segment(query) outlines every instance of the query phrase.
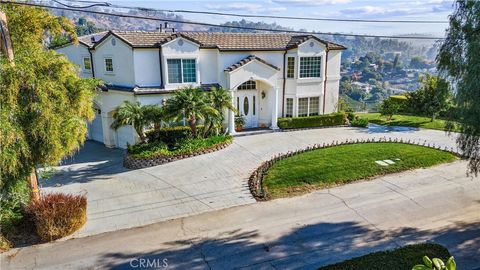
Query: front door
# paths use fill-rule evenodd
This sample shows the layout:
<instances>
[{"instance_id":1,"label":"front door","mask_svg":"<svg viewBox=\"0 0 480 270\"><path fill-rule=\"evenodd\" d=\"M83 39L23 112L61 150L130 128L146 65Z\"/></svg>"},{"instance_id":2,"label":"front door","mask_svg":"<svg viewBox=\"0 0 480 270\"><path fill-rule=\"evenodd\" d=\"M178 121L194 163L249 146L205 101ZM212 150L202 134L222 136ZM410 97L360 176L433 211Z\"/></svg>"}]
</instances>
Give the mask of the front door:
<instances>
[{"instance_id":1,"label":"front door","mask_svg":"<svg viewBox=\"0 0 480 270\"><path fill-rule=\"evenodd\" d=\"M251 128L258 127L258 107L257 90L237 90L236 106L239 114L243 116L245 120L244 128Z\"/></svg>"}]
</instances>

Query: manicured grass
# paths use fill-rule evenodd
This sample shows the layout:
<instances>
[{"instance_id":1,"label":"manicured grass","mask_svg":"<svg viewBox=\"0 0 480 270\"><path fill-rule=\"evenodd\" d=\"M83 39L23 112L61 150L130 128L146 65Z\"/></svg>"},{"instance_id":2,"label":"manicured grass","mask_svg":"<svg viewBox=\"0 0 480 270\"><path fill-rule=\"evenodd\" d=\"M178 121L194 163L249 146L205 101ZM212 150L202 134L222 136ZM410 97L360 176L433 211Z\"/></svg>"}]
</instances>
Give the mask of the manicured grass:
<instances>
[{"instance_id":1,"label":"manicured grass","mask_svg":"<svg viewBox=\"0 0 480 270\"><path fill-rule=\"evenodd\" d=\"M380 113L358 113L357 115L362 118L366 119L370 122L376 124L382 125L397 126L405 126L422 128L438 130L445 130L446 121L441 119L437 119L432 122L429 117L416 116L408 115L394 115L390 121L387 120L387 117L381 116ZM455 123L454 131L459 131L458 127L458 123Z\"/></svg>"},{"instance_id":2,"label":"manicured grass","mask_svg":"<svg viewBox=\"0 0 480 270\"><path fill-rule=\"evenodd\" d=\"M422 264L422 257L426 255L430 258L439 258L446 262L450 256L449 251L441 245L428 243L426 244L419 244L411 245L392 250L372 253L336 264L319 268L319 270L397 270L411 270L414 265Z\"/></svg>"},{"instance_id":3,"label":"manicured grass","mask_svg":"<svg viewBox=\"0 0 480 270\"><path fill-rule=\"evenodd\" d=\"M451 153L421 146L398 143L368 143L344 145L319 149L299 154L279 161L269 169L263 183L269 198L289 197L307 192L311 190L346 183L379 175L407 170L415 168L427 167L442 163L454 161L457 157ZM395 164L384 166L378 165L374 161L391 159Z\"/></svg>"}]
</instances>

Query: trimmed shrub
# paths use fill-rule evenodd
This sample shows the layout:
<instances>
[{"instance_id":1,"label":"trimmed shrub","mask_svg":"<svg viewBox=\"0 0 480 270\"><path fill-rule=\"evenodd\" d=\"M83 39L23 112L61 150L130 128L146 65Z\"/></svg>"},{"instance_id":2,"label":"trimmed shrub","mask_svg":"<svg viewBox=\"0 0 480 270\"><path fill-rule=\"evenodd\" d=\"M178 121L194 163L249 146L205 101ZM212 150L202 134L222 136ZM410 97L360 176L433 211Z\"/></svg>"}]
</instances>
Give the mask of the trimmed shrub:
<instances>
[{"instance_id":1,"label":"trimmed shrub","mask_svg":"<svg viewBox=\"0 0 480 270\"><path fill-rule=\"evenodd\" d=\"M367 119L357 117L353 120L352 120L350 124L352 125L350 126L357 127L364 127L364 128L368 126L368 122L369 123Z\"/></svg>"},{"instance_id":2,"label":"trimmed shrub","mask_svg":"<svg viewBox=\"0 0 480 270\"><path fill-rule=\"evenodd\" d=\"M44 194L38 201L32 202L27 208L27 212L33 217L37 232L41 239L45 241L51 241L70 235L82 227L86 221L86 214L87 200L85 195L75 195L59 193Z\"/></svg>"},{"instance_id":3,"label":"trimmed shrub","mask_svg":"<svg viewBox=\"0 0 480 270\"><path fill-rule=\"evenodd\" d=\"M278 118L278 126L282 129L295 129L302 128L321 127L342 125L346 122L344 122L345 117L344 113L334 113L330 114L315 116L306 117L286 118Z\"/></svg>"},{"instance_id":4,"label":"trimmed shrub","mask_svg":"<svg viewBox=\"0 0 480 270\"><path fill-rule=\"evenodd\" d=\"M232 141L233 138L230 136L224 136L220 135L218 136L213 136L206 138L185 139L177 142L171 146L167 146L164 142L157 141L139 144L128 147L128 154L133 157L138 158L145 158L159 156L175 156L181 154L187 154L192 153L216 146L220 144L228 141Z\"/></svg>"},{"instance_id":5,"label":"trimmed shrub","mask_svg":"<svg viewBox=\"0 0 480 270\"><path fill-rule=\"evenodd\" d=\"M403 95L393 95L388 98L393 102L393 103L398 104L399 108L399 112L407 112L407 104L408 100L407 96Z\"/></svg>"},{"instance_id":6,"label":"trimmed shrub","mask_svg":"<svg viewBox=\"0 0 480 270\"><path fill-rule=\"evenodd\" d=\"M145 132L149 142L160 141L165 143L168 145L173 145L178 142L187 139L192 138L193 135L189 126L177 126L171 127L161 128L159 132L152 130ZM202 125L197 126L197 131L199 134L203 133L204 126Z\"/></svg>"}]
</instances>

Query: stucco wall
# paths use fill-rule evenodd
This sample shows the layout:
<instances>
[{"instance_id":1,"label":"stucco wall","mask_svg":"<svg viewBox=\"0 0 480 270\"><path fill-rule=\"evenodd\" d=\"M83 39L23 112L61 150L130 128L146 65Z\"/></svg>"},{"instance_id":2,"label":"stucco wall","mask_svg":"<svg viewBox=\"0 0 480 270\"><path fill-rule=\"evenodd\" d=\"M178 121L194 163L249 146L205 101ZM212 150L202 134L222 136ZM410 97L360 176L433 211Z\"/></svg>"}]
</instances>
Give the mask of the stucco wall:
<instances>
[{"instance_id":1,"label":"stucco wall","mask_svg":"<svg viewBox=\"0 0 480 270\"><path fill-rule=\"evenodd\" d=\"M98 44L94 52L95 77L103 80L108 83L120 86L131 86L135 85L135 75L133 51L131 47L119 39L114 36L110 36L104 40L101 44ZM105 63L104 59L110 56L113 60L113 66L114 70L112 73L105 71ZM112 39L115 39L115 45L112 44Z\"/></svg>"},{"instance_id":2,"label":"stucco wall","mask_svg":"<svg viewBox=\"0 0 480 270\"><path fill-rule=\"evenodd\" d=\"M82 77L87 78L92 77L92 72L84 69L83 58L86 57L90 58L90 55L86 46L80 44L74 45L73 44L67 46L56 49L57 52L65 55L69 60L71 62L78 66L80 74L78 74Z\"/></svg>"},{"instance_id":3,"label":"stucco wall","mask_svg":"<svg viewBox=\"0 0 480 270\"><path fill-rule=\"evenodd\" d=\"M198 44L192 42L186 39L182 38L178 38L163 45L162 44L163 64L163 71L165 83L164 82L165 89L176 89L190 85L194 86L198 86L201 81L200 71L199 54L200 50ZM169 83L168 74L168 69L167 60L170 59L196 59L196 83Z\"/></svg>"},{"instance_id":4,"label":"stucco wall","mask_svg":"<svg viewBox=\"0 0 480 270\"><path fill-rule=\"evenodd\" d=\"M135 80L135 84L141 87L159 87L161 84L160 70L159 53L159 49L133 49L133 55Z\"/></svg>"}]
</instances>

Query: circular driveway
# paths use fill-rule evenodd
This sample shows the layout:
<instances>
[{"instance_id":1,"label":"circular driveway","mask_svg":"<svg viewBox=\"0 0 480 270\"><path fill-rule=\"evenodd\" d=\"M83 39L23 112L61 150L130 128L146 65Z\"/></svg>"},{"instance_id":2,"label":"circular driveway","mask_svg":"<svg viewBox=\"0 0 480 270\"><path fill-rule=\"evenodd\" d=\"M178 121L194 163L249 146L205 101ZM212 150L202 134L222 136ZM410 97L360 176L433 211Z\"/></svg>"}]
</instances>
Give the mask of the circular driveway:
<instances>
[{"instance_id":1,"label":"circular driveway","mask_svg":"<svg viewBox=\"0 0 480 270\"><path fill-rule=\"evenodd\" d=\"M56 169L60 171L52 179L42 182L44 192L56 191L78 193L86 193L88 198L87 224L72 237L80 237L145 225L153 223L241 205L256 203L248 189L248 178L253 170L263 162L269 159L274 155L303 148L313 144L330 143L334 141L340 141L383 137L422 141L448 148L455 147L455 135L449 136L442 131L408 128L396 128L374 126L368 129L352 128L345 127L269 133L250 136L236 137L232 145L217 152L139 170L127 170L122 167L123 150L109 149L95 142L87 142L80 152Z\"/></svg>"}]
</instances>

